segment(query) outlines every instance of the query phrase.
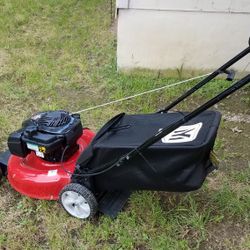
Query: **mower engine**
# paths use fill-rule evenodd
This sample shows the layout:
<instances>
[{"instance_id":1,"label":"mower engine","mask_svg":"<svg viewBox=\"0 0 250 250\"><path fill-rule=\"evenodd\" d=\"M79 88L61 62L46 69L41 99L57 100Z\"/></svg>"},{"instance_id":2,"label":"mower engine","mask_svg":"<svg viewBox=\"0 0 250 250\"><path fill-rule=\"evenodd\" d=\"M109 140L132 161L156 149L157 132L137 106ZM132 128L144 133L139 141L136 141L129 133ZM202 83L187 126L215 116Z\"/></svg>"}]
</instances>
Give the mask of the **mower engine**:
<instances>
[{"instance_id":1,"label":"mower engine","mask_svg":"<svg viewBox=\"0 0 250 250\"><path fill-rule=\"evenodd\" d=\"M79 114L70 114L64 110L55 111L41 112L36 114L29 119L23 122L22 128L12 133L8 139L8 145L11 156L8 163L8 179L13 188L23 194L34 198L43 199L58 199L59 193L64 186L70 182L71 172L74 172L76 162L80 154L88 146L95 134L88 129L83 129Z\"/></svg>"},{"instance_id":2,"label":"mower engine","mask_svg":"<svg viewBox=\"0 0 250 250\"><path fill-rule=\"evenodd\" d=\"M23 122L22 129L15 132L10 135L8 141L8 145L9 149L12 154L23 158L27 156L31 151L34 151L37 157L43 158L45 160L51 162L57 162L64 161L68 159L77 151L79 147L77 143L77 139L82 135L82 127L81 120L79 115L71 115L65 111L52 111L46 112L39 113L35 115L30 119Z\"/></svg>"}]
</instances>

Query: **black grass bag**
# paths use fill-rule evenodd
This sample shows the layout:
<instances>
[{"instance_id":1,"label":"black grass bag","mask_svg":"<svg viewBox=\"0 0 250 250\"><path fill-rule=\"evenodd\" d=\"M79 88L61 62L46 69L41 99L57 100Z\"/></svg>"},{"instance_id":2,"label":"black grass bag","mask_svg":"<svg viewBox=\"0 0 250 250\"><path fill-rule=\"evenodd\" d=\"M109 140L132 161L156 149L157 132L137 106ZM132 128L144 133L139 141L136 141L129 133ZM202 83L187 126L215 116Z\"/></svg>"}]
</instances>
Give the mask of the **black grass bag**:
<instances>
[{"instance_id":1,"label":"black grass bag","mask_svg":"<svg viewBox=\"0 0 250 250\"><path fill-rule=\"evenodd\" d=\"M213 166L210 160L210 154L214 144L221 117L220 113L213 111L206 111L194 118L190 121L163 138L133 158L125 162L121 166L117 166L104 173L91 177L94 189L98 191L113 190L138 190L143 189L182 192L198 189L202 184ZM159 131L183 117L184 113L156 113L150 114L128 115L123 113L115 117L103 126L87 149L82 154L78 160L77 165L76 173L97 172L111 165L122 156L135 148Z\"/></svg>"}]
</instances>

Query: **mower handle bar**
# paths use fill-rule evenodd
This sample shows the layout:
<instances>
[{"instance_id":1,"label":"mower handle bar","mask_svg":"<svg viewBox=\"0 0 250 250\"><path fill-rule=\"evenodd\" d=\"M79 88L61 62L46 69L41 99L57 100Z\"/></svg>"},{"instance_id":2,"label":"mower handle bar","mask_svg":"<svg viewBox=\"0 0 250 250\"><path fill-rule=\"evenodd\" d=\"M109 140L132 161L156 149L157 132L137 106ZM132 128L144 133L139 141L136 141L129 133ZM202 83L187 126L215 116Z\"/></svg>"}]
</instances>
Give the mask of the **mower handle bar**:
<instances>
[{"instance_id":1,"label":"mower handle bar","mask_svg":"<svg viewBox=\"0 0 250 250\"><path fill-rule=\"evenodd\" d=\"M138 154L140 154L149 147L182 125L222 100L244 86L250 82L250 73L243 78L232 85L219 94L202 105L193 111L184 116L183 118L171 124L154 135L144 142L139 146L117 160L116 160L111 163L107 163L100 167L97 172L88 172L88 171L83 174L79 174L80 176L89 177L99 175L105 173L115 167L119 167L120 166ZM227 69L229 67L239 60L245 56L250 53L250 37L249 39L249 47L244 50L229 61L217 70L209 75L209 76L200 82L163 110L159 112L165 112L176 105L197 90L213 79L220 74L225 72ZM79 166L76 166L77 170ZM73 175L78 175L77 173Z\"/></svg>"},{"instance_id":2,"label":"mower handle bar","mask_svg":"<svg viewBox=\"0 0 250 250\"><path fill-rule=\"evenodd\" d=\"M72 174L76 176L89 177L96 176L107 172L115 167L119 167L131 159L135 156L139 154L141 155L143 152L145 150L152 145L162 138L170 133L182 125L209 108L223 99L230 95L250 82L250 74L249 74L243 78L207 102L190 113L186 115L181 119L177 121L165 128L160 131L136 148L132 150L128 153L124 155L117 160L112 161L102 165L96 172L92 172L88 170L84 173L78 174ZM76 170L80 170L80 165L76 165Z\"/></svg>"},{"instance_id":3,"label":"mower handle bar","mask_svg":"<svg viewBox=\"0 0 250 250\"><path fill-rule=\"evenodd\" d=\"M133 150L125 156L120 159L116 164L120 165L126 160L128 160L135 156L136 154L140 153L164 137L185 123L189 121L193 118L206 110L222 100L244 86L250 82L250 74L249 74L243 78L222 92L213 98L208 101L204 104L174 123L163 129L147 140L135 149Z\"/></svg>"},{"instance_id":4,"label":"mower handle bar","mask_svg":"<svg viewBox=\"0 0 250 250\"><path fill-rule=\"evenodd\" d=\"M174 123L163 129L147 140L135 149L130 152L125 156L121 157L115 164L119 166L126 160L128 160L149 147L165 136L172 132L179 127L201 113L214 105L244 86L250 82L250 74L249 74L228 88L193 111ZM173 107L196 91L209 82L217 76L222 73L226 73L228 68L244 57L250 53L250 36L249 39L249 46L234 57L218 69L212 73L207 77L201 81L168 106L163 110L158 112L165 112Z\"/></svg>"},{"instance_id":5,"label":"mower handle bar","mask_svg":"<svg viewBox=\"0 0 250 250\"><path fill-rule=\"evenodd\" d=\"M248 40L249 46L241 52L215 71L199 82L193 87L186 92L170 104L163 109L160 110L159 113L162 112L167 112L189 96L205 85L219 75L223 73L224 73L228 74L228 80L233 80L229 75L232 74L230 75L234 76L234 72L227 70L230 67L237 62L250 53L250 36L249 38L249 42Z\"/></svg>"},{"instance_id":6,"label":"mower handle bar","mask_svg":"<svg viewBox=\"0 0 250 250\"><path fill-rule=\"evenodd\" d=\"M126 155L120 158L114 165L119 166L125 161L130 159L136 155L149 147L165 136L172 132L179 127L201 113L214 105L244 86L250 82L250 74L249 74L243 78L204 104L174 123L163 129L147 140L135 149L130 152ZM250 38L248 39L249 46L234 57L218 69L212 73L189 90L164 109L158 112L166 112L175 106L180 102L209 82L220 74L223 73L228 73L227 69L241 59L250 53Z\"/></svg>"}]
</instances>

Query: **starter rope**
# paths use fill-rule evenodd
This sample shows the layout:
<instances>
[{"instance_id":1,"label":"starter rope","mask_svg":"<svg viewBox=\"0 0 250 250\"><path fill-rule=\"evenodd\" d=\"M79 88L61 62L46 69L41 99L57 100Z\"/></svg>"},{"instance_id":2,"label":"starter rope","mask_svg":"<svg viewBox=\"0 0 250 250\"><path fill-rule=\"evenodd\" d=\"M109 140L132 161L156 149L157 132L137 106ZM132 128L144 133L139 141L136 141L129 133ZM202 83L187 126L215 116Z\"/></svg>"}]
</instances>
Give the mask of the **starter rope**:
<instances>
[{"instance_id":1,"label":"starter rope","mask_svg":"<svg viewBox=\"0 0 250 250\"><path fill-rule=\"evenodd\" d=\"M168 88L170 88L195 80L205 77L211 74L212 73L207 73L209 74L206 74L188 79L172 84L163 86L161 87L146 91L130 96L115 100L105 103L91 107L74 112L72 113L77 114L85 112L96 109L110 105L128 100L144 95L162 90Z\"/></svg>"}]
</instances>

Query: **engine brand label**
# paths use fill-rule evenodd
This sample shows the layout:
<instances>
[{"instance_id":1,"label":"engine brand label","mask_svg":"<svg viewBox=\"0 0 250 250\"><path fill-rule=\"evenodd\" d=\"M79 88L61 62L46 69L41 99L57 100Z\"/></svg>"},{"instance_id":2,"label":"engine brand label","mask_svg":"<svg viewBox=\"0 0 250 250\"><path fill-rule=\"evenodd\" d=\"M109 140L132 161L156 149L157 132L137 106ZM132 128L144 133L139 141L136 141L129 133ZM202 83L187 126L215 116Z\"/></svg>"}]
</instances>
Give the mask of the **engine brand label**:
<instances>
[{"instance_id":1,"label":"engine brand label","mask_svg":"<svg viewBox=\"0 0 250 250\"><path fill-rule=\"evenodd\" d=\"M162 141L162 143L182 143L194 141L197 137L199 132L202 127L202 123L197 123L197 124L182 126L178 128L172 132L161 139Z\"/></svg>"},{"instance_id":2,"label":"engine brand label","mask_svg":"<svg viewBox=\"0 0 250 250\"><path fill-rule=\"evenodd\" d=\"M38 147L39 146L34 144L28 143L27 144L27 148L31 150L38 151L39 151Z\"/></svg>"}]
</instances>

